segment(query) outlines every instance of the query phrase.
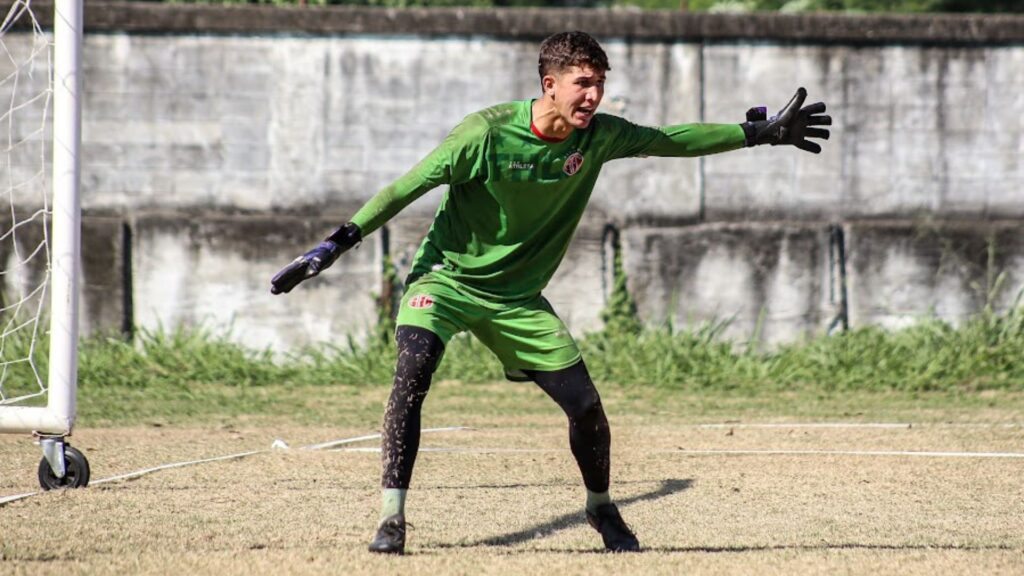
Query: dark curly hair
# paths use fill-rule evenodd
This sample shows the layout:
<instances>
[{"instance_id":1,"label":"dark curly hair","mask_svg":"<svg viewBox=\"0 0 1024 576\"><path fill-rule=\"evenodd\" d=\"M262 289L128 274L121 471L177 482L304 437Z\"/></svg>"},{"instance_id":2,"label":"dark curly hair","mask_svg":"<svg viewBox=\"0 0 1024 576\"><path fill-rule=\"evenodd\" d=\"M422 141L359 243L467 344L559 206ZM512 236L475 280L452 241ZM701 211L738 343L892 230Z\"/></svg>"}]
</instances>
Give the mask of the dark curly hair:
<instances>
[{"instance_id":1,"label":"dark curly hair","mask_svg":"<svg viewBox=\"0 0 1024 576\"><path fill-rule=\"evenodd\" d=\"M561 32L550 36L541 43L538 68L541 79L546 75L561 72L571 67L576 66L586 65L599 72L604 72L611 70L605 53L597 41L585 32L577 31L571 32Z\"/></svg>"}]
</instances>

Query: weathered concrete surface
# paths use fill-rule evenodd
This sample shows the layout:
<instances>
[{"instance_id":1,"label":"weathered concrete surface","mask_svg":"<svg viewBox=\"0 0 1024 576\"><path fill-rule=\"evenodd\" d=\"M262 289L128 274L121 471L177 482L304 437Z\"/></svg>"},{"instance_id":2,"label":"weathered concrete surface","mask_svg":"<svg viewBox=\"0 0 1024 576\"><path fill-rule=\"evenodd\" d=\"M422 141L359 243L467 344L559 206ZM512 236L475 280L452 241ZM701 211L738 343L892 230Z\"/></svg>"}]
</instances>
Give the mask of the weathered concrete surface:
<instances>
[{"instance_id":1,"label":"weathered concrete surface","mask_svg":"<svg viewBox=\"0 0 1024 576\"><path fill-rule=\"evenodd\" d=\"M880 222L851 224L848 228L850 312L851 321L856 324L875 323L890 327L899 327L925 317L936 317L955 322L986 308L1002 312L1020 303L1021 292L1024 288L1024 224L1020 221L995 221L980 226L955 222L933 223Z\"/></svg>"},{"instance_id":2,"label":"weathered concrete surface","mask_svg":"<svg viewBox=\"0 0 1024 576\"><path fill-rule=\"evenodd\" d=\"M467 113L502 101L537 96L537 38L563 28L585 28L601 39L612 64L603 108L639 123L739 122L750 105L782 106L799 84L828 104L836 124L821 156L767 146L699 159L629 159L607 164L577 237L546 294L574 331L597 329L604 295L601 231L608 222L622 229L630 283L646 322L730 320L729 335L746 339L754 330L771 342L822 331L837 312L835 266L829 261L828 225L843 224L847 231L850 313L854 324L897 324L934 309L942 318L959 319L986 305L976 295L977 276L953 274L948 264L936 267L934 252L949 245L974 246L963 257L976 263L977 240L998 227L1002 289L995 303L1003 308L1024 284L1024 246L1011 239L1024 215L1024 120L1024 19L1017 17L897 17L689 15L588 11L300 9L130 4L89 1L84 63L83 205L87 213L83 331L118 331L128 313L142 327L189 325L228 329L247 345L290 349L363 331L374 322L373 293L379 291L381 244L375 235L319 278L288 296L270 297L267 282L277 270L355 212L371 195L425 155ZM0 170L21 183L46 172L43 108L23 103L39 93L41 75L26 68L15 85L0 84L0 97L19 109L0 123L18 144L0 156ZM392 254L403 276L443 192L435 189L389 224ZM6 190L22 211L42 205L30 185ZM12 53L28 52L28 35L13 32L3 39ZM133 233L131 268L123 268L122 222ZM920 236L928 221L954 221L931 236ZM126 274L133 280L132 294L123 294Z\"/></svg>"},{"instance_id":3,"label":"weathered concrete surface","mask_svg":"<svg viewBox=\"0 0 1024 576\"><path fill-rule=\"evenodd\" d=\"M285 211L297 214L313 212L347 218L358 206L429 152L468 113L505 100L537 95L534 45L454 38L426 42L416 39L252 39L136 37L120 35L91 37L86 58L89 83L84 102L87 120L83 130L83 208L99 212L130 213L150 210ZM612 41L606 47L619 72L609 83L609 108L644 124L662 124L700 116L699 51L694 45L641 45ZM696 220L700 209L699 160L625 160L609 165L593 199L596 207L625 219L647 219L667 213L677 220ZM407 210L418 215L432 215L443 190L436 190ZM432 72L458 60L461 71Z\"/></svg>"},{"instance_id":4,"label":"weathered concrete surface","mask_svg":"<svg viewBox=\"0 0 1024 576\"><path fill-rule=\"evenodd\" d=\"M282 267L308 248L310 240L332 226L329 220L283 217L247 218L242 221L229 218L188 221L153 216L135 221L135 315L139 325L151 327L199 326L214 332L230 331L232 337L252 347L286 350L317 342L346 344L345 335L362 333L372 326L375 318L371 291L379 290L379 257L372 244L353 250L315 281L301 285L287 295L270 295L270 278Z\"/></svg>"},{"instance_id":5,"label":"weathered concrete surface","mask_svg":"<svg viewBox=\"0 0 1024 576\"><path fill-rule=\"evenodd\" d=\"M358 38L339 39L99 36L88 42L84 140L85 209L98 211L183 210L323 212L346 218L342 205L362 202L421 158L468 112L505 100L537 95L533 44L475 39ZM595 192L594 206L625 221L669 225L706 220L836 220L854 218L916 218L924 214L971 218L1021 217L1024 207L1017 196L1024 183L1020 159L1024 146L1024 47L957 48L651 44L611 39L606 44L613 65L605 108L640 123L654 125L699 120L737 122L752 103L785 104L797 83L808 87L811 99L828 101L836 123L822 155L764 147L694 160L662 159L625 160L609 164ZM421 215L431 214L440 191L409 208Z\"/></svg>"},{"instance_id":6,"label":"weathered concrete surface","mask_svg":"<svg viewBox=\"0 0 1024 576\"><path fill-rule=\"evenodd\" d=\"M134 316L141 327L199 326L220 333L229 332L233 338L253 347L290 350L325 342L344 345L349 334L361 339L375 323L374 297L381 292L380 236L374 236L346 255L316 279L302 284L289 294L270 295L269 279L296 255L308 249L310 240L334 224L324 220L285 218L205 219L186 223L174 218L148 217L134 222L134 265L135 287ZM597 314L605 302L601 278L601 228L592 222L584 224L546 296L575 330L598 330ZM392 255L403 279L412 260L430 220L403 219L388 227ZM111 305L120 291L113 286Z\"/></svg>"},{"instance_id":7,"label":"weathered concrete surface","mask_svg":"<svg viewBox=\"0 0 1024 576\"><path fill-rule=\"evenodd\" d=\"M41 334L49 331L48 316L51 294L47 280L48 268L46 239L43 230L41 213L18 213L16 220L20 225L13 229L10 214L0 220L0 260L3 272L0 276L0 317L4 333L17 333L16 337L23 337L36 328ZM81 281L79 288L80 316L79 330L85 334L105 333L115 335L121 330L125 317L123 249L121 221L104 218L88 218L83 221L81 233L82 242ZM36 317L43 319L42 325L25 324L21 329L16 327ZM4 355L4 360L12 359Z\"/></svg>"},{"instance_id":8,"label":"weathered concrete surface","mask_svg":"<svg viewBox=\"0 0 1024 576\"><path fill-rule=\"evenodd\" d=\"M753 335L768 341L790 341L823 332L838 311L837 302L830 301L831 285L827 230L820 226L778 223L761 225L737 224L711 224L677 228L632 228L625 234L626 272L641 315L651 322L661 324L670 321L677 327L726 322L723 335L745 339Z\"/></svg>"},{"instance_id":9,"label":"weathered concrete surface","mask_svg":"<svg viewBox=\"0 0 1024 576\"><path fill-rule=\"evenodd\" d=\"M791 78L808 88L810 101L825 100L835 121L831 138L820 155L766 148L706 158L706 214L709 220L916 218L929 214L942 218L1017 218L1024 216L1022 155L1024 147L1024 47L987 48L928 48L899 46L876 48L734 44L709 46L705 50L705 82L707 118L722 118L752 102L750 92L735 87L767 87L758 96L780 107L793 95L793 84L778 80Z\"/></svg>"},{"instance_id":10,"label":"weathered concrete surface","mask_svg":"<svg viewBox=\"0 0 1024 576\"><path fill-rule=\"evenodd\" d=\"M82 223L82 281L80 287L80 331L85 334L103 333L114 337L127 328L124 321L130 318L130 298L126 303L126 275L132 274L132 270L125 267L125 248L123 223L120 219L102 218L87 218Z\"/></svg>"},{"instance_id":11,"label":"weathered concrete surface","mask_svg":"<svg viewBox=\"0 0 1024 576\"><path fill-rule=\"evenodd\" d=\"M360 203L421 158L468 112L508 99L536 95L532 44L466 39L263 39L97 36L89 44L84 140L86 209L113 211L178 208L246 211L327 209L342 219L341 202ZM787 102L797 82L808 87L811 97L829 102L836 124L821 156L766 147L694 160L625 160L610 164L594 195L594 205L625 220L668 225L706 220L914 218L926 213L955 217L1019 217L1024 209L1016 194L1024 185L1020 159L1024 146L1024 47L938 48L663 44L640 44L613 39L606 43L613 66L606 108L651 125L698 120L736 122L753 102ZM410 209L431 214L439 191ZM457 60L461 71L435 72Z\"/></svg>"}]
</instances>

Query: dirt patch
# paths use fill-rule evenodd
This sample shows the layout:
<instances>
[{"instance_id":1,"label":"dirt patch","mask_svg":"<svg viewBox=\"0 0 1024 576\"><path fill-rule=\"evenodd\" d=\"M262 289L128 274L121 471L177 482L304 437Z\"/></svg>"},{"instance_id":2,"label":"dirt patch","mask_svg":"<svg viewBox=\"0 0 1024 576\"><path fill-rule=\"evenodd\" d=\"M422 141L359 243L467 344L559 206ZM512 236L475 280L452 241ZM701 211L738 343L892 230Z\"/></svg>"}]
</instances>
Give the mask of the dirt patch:
<instances>
[{"instance_id":1,"label":"dirt patch","mask_svg":"<svg viewBox=\"0 0 1024 576\"><path fill-rule=\"evenodd\" d=\"M566 432L556 421L503 422L503 426L425 435L407 506L411 529L407 558L377 558L364 552L377 517L379 460L373 440L350 446L366 451L270 451L243 459L163 471L136 480L38 496L0 507L0 573L349 573L565 573L744 573L777 574L834 572L924 574L957 572L1020 573L1024 567L1024 459L928 457L870 454L695 454L687 450L1020 451L1024 432L1017 426L987 423L876 428L712 427L613 418L613 494L647 551L630 557L601 554L599 537L586 525L582 514L583 488L567 446ZM91 460L95 479L172 462L268 448L276 437L294 446L366 434L367 429L293 428L160 428L82 429L73 441ZM36 489L34 474L39 450L24 438L0 436L0 496ZM426 426L460 423L429 421Z\"/></svg>"}]
</instances>

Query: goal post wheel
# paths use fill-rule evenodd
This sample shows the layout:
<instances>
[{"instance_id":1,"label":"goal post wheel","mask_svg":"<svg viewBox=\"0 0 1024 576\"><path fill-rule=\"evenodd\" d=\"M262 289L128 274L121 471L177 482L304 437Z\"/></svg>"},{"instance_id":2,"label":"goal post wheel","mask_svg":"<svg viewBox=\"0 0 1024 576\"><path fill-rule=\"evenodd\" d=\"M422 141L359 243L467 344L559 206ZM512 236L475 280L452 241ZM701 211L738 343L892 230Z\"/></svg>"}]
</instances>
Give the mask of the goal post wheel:
<instances>
[{"instance_id":1,"label":"goal post wheel","mask_svg":"<svg viewBox=\"0 0 1024 576\"><path fill-rule=\"evenodd\" d=\"M87 459L82 452L58 438L45 438L40 441L43 447L44 455L38 466L38 478L41 488L45 491L56 489L84 487L88 485L90 477L90 467Z\"/></svg>"}]
</instances>

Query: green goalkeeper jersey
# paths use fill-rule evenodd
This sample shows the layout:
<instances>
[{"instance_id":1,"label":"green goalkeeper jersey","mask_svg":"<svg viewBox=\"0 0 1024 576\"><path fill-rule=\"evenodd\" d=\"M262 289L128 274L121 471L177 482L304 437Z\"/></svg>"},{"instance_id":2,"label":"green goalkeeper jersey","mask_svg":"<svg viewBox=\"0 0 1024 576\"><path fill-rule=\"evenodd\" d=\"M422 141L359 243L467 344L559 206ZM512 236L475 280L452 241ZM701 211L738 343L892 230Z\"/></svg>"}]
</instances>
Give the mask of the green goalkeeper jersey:
<instances>
[{"instance_id":1,"label":"green goalkeeper jersey","mask_svg":"<svg viewBox=\"0 0 1024 576\"><path fill-rule=\"evenodd\" d=\"M563 141L544 140L532 130L532 99L498 105L467 116L430 155L401 177L378 193L351 218L366 237L414 200L439 185L449 184L429 232L415 257L407 284L429 272L463 286L470 294L498 302L513 302L533 298L546 286L564 256L604 163L619 158L643 156L698 156L741 148L746 140L739 124L684 124L656 128L640 126L613 115L597 114L586 129L576 129Z\"/></svg>"}]
</instances>

